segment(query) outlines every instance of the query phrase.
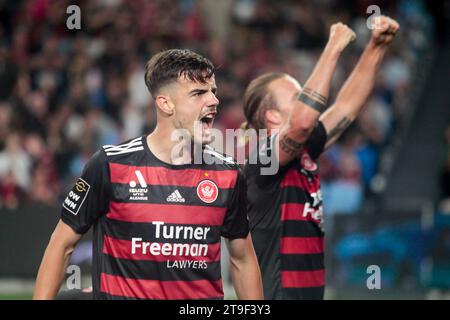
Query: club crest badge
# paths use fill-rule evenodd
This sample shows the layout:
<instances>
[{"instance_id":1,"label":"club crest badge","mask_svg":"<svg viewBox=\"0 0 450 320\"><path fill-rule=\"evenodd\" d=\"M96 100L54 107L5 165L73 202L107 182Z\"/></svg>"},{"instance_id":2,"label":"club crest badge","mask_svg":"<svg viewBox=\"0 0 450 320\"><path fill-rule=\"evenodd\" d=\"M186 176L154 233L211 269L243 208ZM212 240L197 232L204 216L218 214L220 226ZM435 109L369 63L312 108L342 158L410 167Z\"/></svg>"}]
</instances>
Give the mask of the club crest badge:
<instances>
[{"instance_id":1,"label":"club crest badge","mask_svg":"<svg viewBox=\"0 0 450 320\"><path fill-rule=\"evenodd\" d=\"M218 195L218 191L219 191L217 186L213 181L209 180L201 180L197 187L197 194L198 196L203 202L208 203L212 203L217 199Z\"/></svg>"},{"instance_id":2,"label":"club crest badge","mask_svg":"<svg viewBox=\"0 0 450 320\"><path fill-rule=\"evenodd\" d=\"M303 153L303 155L301 157L301 166L306 170L312 172L316 171L318 168L317 164L311 159L308 153Z\"/></svg>"}]
</instances>

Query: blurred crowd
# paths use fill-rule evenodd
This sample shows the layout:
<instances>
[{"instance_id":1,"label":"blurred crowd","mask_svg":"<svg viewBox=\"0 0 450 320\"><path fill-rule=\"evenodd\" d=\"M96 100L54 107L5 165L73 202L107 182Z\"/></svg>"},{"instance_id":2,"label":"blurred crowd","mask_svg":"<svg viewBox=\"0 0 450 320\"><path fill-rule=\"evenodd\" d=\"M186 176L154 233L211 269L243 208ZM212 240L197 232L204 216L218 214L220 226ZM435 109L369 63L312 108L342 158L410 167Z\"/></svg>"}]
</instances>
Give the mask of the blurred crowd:
<instances>
[{"instance_id":1,"label":"blurred crowd","mask_svg":"<svg viewBox=\"0 0 450 320\"><path fill-rule=\"evenodd\" d=\"M329 27L333 22L342 21L354 29L359 36L341 59L333 81L332 92L333 98L355 64L370 36L367 26L367 7L378 3L382 13L397 18L402 30L385 60L374 91L363 113L338 143L321 158L325 210L329 213L358 211L364 197L371 189L371 182L377 170L379 156L395 134L397 124L410 107L408 100L415 70L419 64L422 52L431 40L432 22L420 0L404 1L341 1L336 0L290 1L223 0L229 4L227 13L215 7L216 1L178 0L174 1L108 0L75 1L81 9L81 30L69 30L66 26L66 9L73 1L59 0L0 1L0 206L13 208L23 201L36 201L57 206L89 157L104 144L115 144L152 130L155 124L155 111L144 81L144 64L154 53L168 48L187 47L210 58L218 68L216 75L220 105L216 127L221 128L238 128L244 120L241 108L241 99L246 86L252 78L266 71L284 71L294 76L302 83L307 79L327 39ZM219 15L225 15L228 19L219 19L227 32L218 36L211 27Z\"/></svg>"}]
</instances>

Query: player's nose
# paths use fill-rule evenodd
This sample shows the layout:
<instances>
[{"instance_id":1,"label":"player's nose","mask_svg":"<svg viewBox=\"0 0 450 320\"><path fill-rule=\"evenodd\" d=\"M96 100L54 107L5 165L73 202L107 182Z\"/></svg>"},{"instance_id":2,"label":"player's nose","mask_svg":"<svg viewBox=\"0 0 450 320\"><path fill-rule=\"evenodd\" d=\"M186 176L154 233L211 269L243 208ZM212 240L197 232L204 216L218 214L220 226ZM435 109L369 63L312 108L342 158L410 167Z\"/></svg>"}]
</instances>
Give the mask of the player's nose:
<instances>
[{"instance_id":1,"label":"player's nose","mask_svg":"<svg viewBox=\"0 0 450 320\"><path fill-rule=\"evenodd\" d=\"M208 99L208 106L216 106L218 105L220 101L219 100L214 93L211 92Z\"/></svg>"}]
</instances>

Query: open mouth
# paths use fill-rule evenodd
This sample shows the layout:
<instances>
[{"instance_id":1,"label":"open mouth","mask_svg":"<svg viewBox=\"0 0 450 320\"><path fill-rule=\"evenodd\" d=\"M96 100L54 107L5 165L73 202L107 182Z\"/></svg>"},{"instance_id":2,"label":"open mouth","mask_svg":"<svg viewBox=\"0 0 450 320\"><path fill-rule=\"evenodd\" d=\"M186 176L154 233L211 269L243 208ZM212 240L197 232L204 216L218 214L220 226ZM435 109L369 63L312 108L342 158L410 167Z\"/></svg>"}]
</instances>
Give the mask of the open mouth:
<instances>
[{"instance_id":1,"label":"open mouth","mask_svg":"<svg viewBox=\"0 0 450 320\"><path fill-rule=\"evenodd\" d=\"M213 113L209 113L205 115L201 118L200 117L200 121L202 124L202 128L204 129L208 129L212 128L213 122L216 114L215 112Z\"/></svg>"}]
</instances>

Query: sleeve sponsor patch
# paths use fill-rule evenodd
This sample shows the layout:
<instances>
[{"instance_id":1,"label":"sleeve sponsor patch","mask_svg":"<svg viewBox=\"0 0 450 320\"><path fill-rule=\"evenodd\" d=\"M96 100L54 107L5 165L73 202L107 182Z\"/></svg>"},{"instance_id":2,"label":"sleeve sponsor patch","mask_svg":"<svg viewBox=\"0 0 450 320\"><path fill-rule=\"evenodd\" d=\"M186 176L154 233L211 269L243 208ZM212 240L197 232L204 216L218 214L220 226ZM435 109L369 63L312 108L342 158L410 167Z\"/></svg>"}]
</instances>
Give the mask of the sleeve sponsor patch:
<instances>
[{"instance_id":1,"label":"sleeve sponsor patch","mask_svg":"<svg viewBox=\"0 0 450 320\"><path fill-rule=\"evenodd\" d=\"M67 196L63 202L63 207L70 212L75 215L77 215L87 196L90 189L90 185L86 181L81 178L79 178L72 189Z\"/></svg>"}]
</instances>

